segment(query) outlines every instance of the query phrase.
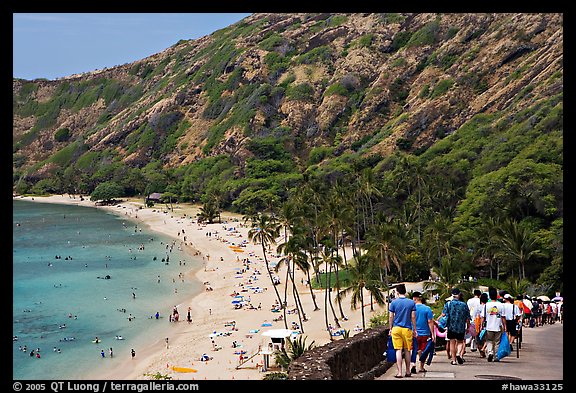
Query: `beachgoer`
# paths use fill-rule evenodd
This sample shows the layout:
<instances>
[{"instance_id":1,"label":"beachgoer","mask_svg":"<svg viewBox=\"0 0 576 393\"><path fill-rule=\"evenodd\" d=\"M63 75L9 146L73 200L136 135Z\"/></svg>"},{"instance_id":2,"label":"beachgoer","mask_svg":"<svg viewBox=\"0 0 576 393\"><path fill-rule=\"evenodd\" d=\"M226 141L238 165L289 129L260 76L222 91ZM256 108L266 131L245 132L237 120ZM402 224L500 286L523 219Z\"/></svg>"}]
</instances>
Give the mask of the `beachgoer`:
<instances>
[{"instance_id":1,"label":"beachgoer","mask_svg":"<svg viewBox=\"0 0 576 393\"><path fill-rule=\"evenodd\" d=\"M422 294L416 290L412 295L412 297L415 302L416 310L417 351L417 355L419 358L428 344L429 339L435 342L436 339L434 331L434 316L431 308L422 302ZM424 372L428 371L424 367L425 359L420 359L420 366L418 372ZM415 361L411 369L411 373L417 373Z\"/></svg>"},{"instance_id":2,"label":"beachgoer","mask_svg":"<svg viewBox=\"0 0 576 393\"><path fill-rule=\"evenodd\" d=\"M101 351L101 357L104 358L105 358L105 354L103 348Z\"/></svg>"},{"instance_id":3,"label":"beachgoer","mask_svg":"<svg viewBox=\"0 0 576 393\"><path fill-rule=\"evenodd\" d=\"M109 349L109 354L112 359L113 356L113 350L111 346Z\"/></svg>"},{"instance_id":4,"label":"beachgoer","mask_svg":"<svg viewBox=\"0 0 576 393\"><path fill-rule=\"evenodd\" d=\"M169 347L169 339L167 336L165 339L166 345L167 350Z\"/></svg>"},{"instance_id":5,"label":"beachgoer","mask_svg":"<svg viewBox=\"0 0 576 393\"><path fill-rule=\"evenodd\" d=\"M131 349L131 356L133 360L135 356L135 350L133 349Z\"/></svg>"},{"instance_id":6,"label":"beachgoer","mask_svg":"<svg viewBox=\"0 0 576 393\"><path fill-rule=\"evenodd\" d=\"M481 358L485 358L486 356L485 350L486 346L486 342L485 338L480 339L480 333L485 327L485 322L483 322L481 317L482 313L485 309L486 305L488 301L488 297L487 293L482 293L479 298L480 300L480 305L475 308L474 320L477 325L477 334L475 338L477 347Z\"/></svg>"},{"instance_id":7,"label":"beachgoer","mask_svg":"<svg viewBox=\"0 0 576 393\"><path fill-rule=\"evenodd\" d=\"M402 366L403 360L406 366L406 370L405 377L411 377L410 368L411 353L413 338L417 334L416 329L416 311L415 302L411 299L406 299L406 288L404 284L400 284L396 290L399 295L390 303L389 312L389 323L393 346L396 352L396 363L397 369L396 378L403 378Z\"/></svg>"},{"instance_id":8,"label":"beachgoer","mask_svg":"<svg viewBox=\"0 0 576 393\"><path fill-rule=\"evenodd\" d=\"M518 332L517 327L521 320L522 311L514 303L514 298L509 294L505 294L504 297L505 302L503 303L504 309L503 315L505 316L506 322L506 330L508 335L509 341L511 347L517 336Z\"/></svg>"},{"instance_id":9,"label":"beachgoer","mask_svg":"<svg viewBox=\"0 0 576 393\"><path fill-rule=\"evenodd\" d=\"M464 360L462 356L465 345L464 337L470 323L470 313L467 305L460 298L460 291L457 287L452 290L452 300L446 303L443 309L442 314L447 316L447 333L446 337L450 342L450 356L452 365L463 364Z\"/></svg>"},{"instance_id":10,"label":"beachgoer","mask_svg":"<svg viewBox=\"0 0 576 393\"><path fill-rule=\"evenodd\" d=\"M488 354L488 362L492 362L494 358L495 354L497 354L502 334L502 333L506 331L506 320L503 311L503 304L497 301L498 294L495 288L491 287L489 289L489 300L485 308L483 308L481 316L483 322L486 321L486 351Z\"/></svg>"},{"instance_id":11,"label":"beachgoer","mask_svg":"<svg viewBox=\"0 0 576 393\"><path fill-rule=\"evenodd\" d=\"M471 323L475 323L476 308L481 305L480 304L480 296L482 292L478 289L474 289L473 293L473 297L471 298L467 301L467 305L470 311ZM476 341L473 337L470 343L470 350L474 353L477 349L477 343ZM476 331L478 331L478 327L476 327Z\"/></svg>"}]
</instances>

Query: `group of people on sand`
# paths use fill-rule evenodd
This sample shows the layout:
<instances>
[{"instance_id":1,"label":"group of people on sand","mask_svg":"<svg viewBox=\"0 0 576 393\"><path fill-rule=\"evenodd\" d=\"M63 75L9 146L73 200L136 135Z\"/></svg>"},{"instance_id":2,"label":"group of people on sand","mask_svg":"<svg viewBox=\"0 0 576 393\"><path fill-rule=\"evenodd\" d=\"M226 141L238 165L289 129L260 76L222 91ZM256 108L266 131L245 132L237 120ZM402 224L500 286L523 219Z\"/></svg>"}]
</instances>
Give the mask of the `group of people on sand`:
<instances>
[{"instance_id":1,"label":"group of people on sand","mask_svg":"<svg viewBox=\"0 0 576 393\"><path fill-rule=\"evenodd\" d=\"M498 292L496 288L490 287L487 292L482 293L479 289L475 289L471 298L466 301L462 292L457 288L451 289L451 297L447 299L439 319L435 320L431 308L424 303L423 294L417 291L412 293L412 299L408 298L405 285L401 284L396 287L397 295L390 304L389 322L392 347L387 352L395 355L396 371L395 378L410 377L414 374L427 372L425 366L431 364L437 339L441 337L445 339L447 356L453 366L465 364L466 338L470 340L470 352L478 352L480 357L490 362L497 362L512 351L512 347L522 326L525 316L521 295L515 299L512 295L503 291ZM501 344L511 346L500 351Z\"/></svg>"}]
</instances>

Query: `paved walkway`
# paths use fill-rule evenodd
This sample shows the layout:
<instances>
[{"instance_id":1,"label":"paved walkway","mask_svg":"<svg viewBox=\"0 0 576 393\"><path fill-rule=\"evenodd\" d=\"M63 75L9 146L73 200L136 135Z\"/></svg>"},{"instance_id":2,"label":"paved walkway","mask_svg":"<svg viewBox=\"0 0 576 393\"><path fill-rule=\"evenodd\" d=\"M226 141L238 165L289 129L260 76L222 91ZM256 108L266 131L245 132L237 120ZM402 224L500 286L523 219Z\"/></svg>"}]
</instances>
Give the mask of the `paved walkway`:
<instances>
[{"instance_id":1,"label":"paved walkway","mask_svg":"<svg viewBox=\"0 0 576 393\"><path fill-rule=\"evenodd\" d=\"M411 378L398 379L394 377L397 369L395 365L389 368L386 373L375 379L378 380L395 380L399 382L417 380L511 380L554 380L559 381L563 380L563 331L564 325L557 322L552 325L546 325L535 328L524 328L522 346L517 359L516 344L514 342L514 353L498 362L487 362L487 358L480 358L479 352L471 352L468 347L464 358L466 362L462 365L451 365L445 350L438 351L430 366L425 366L428 372L424 373L413 374Z\"/></svg>"}]
</instances>

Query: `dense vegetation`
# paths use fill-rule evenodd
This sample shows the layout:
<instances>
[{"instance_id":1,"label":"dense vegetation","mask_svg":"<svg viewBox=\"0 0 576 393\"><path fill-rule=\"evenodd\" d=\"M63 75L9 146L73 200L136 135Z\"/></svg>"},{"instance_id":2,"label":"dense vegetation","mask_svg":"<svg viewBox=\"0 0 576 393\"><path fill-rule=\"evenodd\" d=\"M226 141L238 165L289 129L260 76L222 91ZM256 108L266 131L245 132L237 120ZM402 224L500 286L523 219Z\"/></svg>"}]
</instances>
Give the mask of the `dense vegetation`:
<instances>
[{"instance_id":1,"label":"dense vegetation","mask_svg":"<svg viewBox=\"0 0 576 393\"><path fill-rule=\"evenodd\" d=\"M476 16L473 22L460 15L377 14L364 17L357 15L310 14L300 15L257 16L219 31L198 42L182 40L161 55L86 77L57 81L14 81L13 188L17 194L77 193L90 194L96 201L161 192L172 200L202 204L203 219L210 222L224 209L239 212L258 223L256 213L265 213L268 222L280 221L292 236L284 247L294 256L292 260L318 274L322 269L338 288L360 303L358 284L380 295L373 274L379 282L428 279L432 268L448 283L470 275L509 282L511 286L536 293L563 291L563 125L562 62L537 63L554 56L538 56L537 45L554 53L540 37L554 34L554 16L545 16L530 32L520 17L502 15ZM353 255L342 255L342 244L352 245ZM354 30L370 20L374 31Z\"/></svg>"}]
</instances>

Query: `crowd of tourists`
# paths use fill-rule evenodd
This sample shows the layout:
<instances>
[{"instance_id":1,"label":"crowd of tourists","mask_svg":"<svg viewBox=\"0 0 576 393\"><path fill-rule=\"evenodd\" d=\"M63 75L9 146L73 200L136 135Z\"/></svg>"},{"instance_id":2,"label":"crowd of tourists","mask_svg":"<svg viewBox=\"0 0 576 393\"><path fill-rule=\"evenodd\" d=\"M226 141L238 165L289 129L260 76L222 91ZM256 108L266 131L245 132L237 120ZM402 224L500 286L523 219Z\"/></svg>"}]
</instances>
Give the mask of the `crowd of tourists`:
<instances>
[{"instance_id":1,"label":"crowd of tourists","mask_svg":"<svg viewBox=\"0 0 576 393\"><path fill-rule=\"evenodd\" d=\"M533 328L558 322L563 323L563 302L538 299L523 295L513 296L505 291L499 291L491 286L486 293L475 289L471 298L465 299L464 294L457 288L452 289L450 298L446 299L441 315L436 320L430 307L426 303L422 293L416 291L412 293L412 298L407 297L405 285L401 284L396 287L397 295L390 304L389 313L390 339L387 352L388 360L396 363L396 378L411 377L414 373L426 372L426 365L430 365L437 345L442 339L445 343L446 354L452 365L457 366L465 363L464 355L468 346L471 352L478 351L481 358L485 358L489 362L497 362L511 353L522 328Z\"/></svg>"}]
</instances>

